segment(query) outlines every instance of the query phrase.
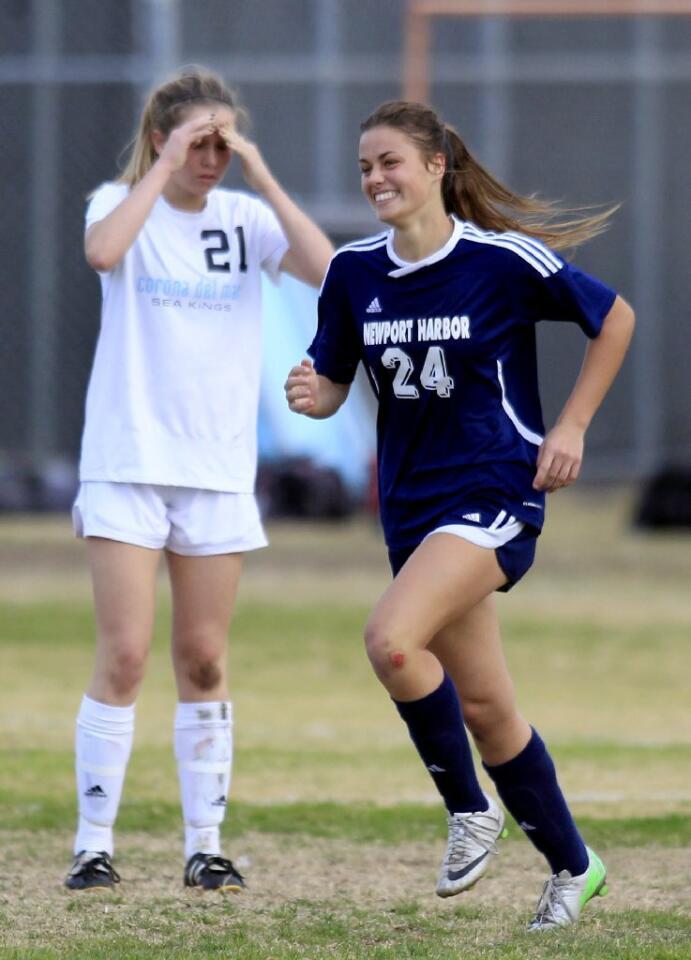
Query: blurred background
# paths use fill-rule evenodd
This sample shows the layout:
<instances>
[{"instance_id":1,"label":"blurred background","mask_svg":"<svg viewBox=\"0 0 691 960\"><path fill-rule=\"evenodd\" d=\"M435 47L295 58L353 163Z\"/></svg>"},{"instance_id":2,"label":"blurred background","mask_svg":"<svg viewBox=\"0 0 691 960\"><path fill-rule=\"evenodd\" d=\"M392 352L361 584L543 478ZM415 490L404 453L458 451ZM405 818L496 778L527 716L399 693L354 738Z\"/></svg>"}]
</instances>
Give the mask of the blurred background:
<instances>
[{"instance_id":1,"label":"blurred background","mask_svg":"<svg viewBox=\"0 0 691 960\"><path fill-rule=\"evenodd\" d=\"M554 752L562 785L588 841L604 854L614 877L612 894L563 955L654 959L688 957L691 730L691 554L688 529L648 530L638 526L691 527L691 268L691 127L691 0L131 0L0 0L0 175L3 191L0 369L0 938L25 956L147 956L295 956L296 944L320 956L548 956L550 948L515 940L518 911L532 909L542 866L515 828L497 870L470 905L442 911L428 884L444 840L436 793L361 651L367 613L390 580L381 534L371 517L375 414L365 385L332 420L315 423L288 413L282 387L288 367L301 358L316 326L315 292L289 280L266 288L259 488L272 547L248 554L228 658L236 726L233 801L226 827L229 849L255 864L254 892L239 910L180 905L175 842L181 826L169 721L176 694L168 655L172 612L164 581L148 675L137 708L137 737L121 811L124 890L108 917L96 903L74 912L60 890L74 816L73 769L74 716L91 667L94 621L84 544L72 536L68 514L74 491L86 386L99 324L100 288L81 251L86 196L115 174L148 90L185 62L216 68L236 88L254 120L252 133L278 178L339 244L379 230L358 188L358 125L383 99L424 95L460 132L480 161L514 188L575 205L621 203L610 231L580 250L575 261L619 290L635 306L639 325L627 363L591 429L583 479L551 500L535 568L515 592L497 597L508 661L520 701ZM553 420L579 368L585 344L578 329L543 323L538 333L545 420ZM424 16L441 8L476 12L473 16ZM283 518L351 518L338 526ZM231 165L228 186L243 187Z\"/></svg>"},{"instance_id":2,"label":"blurred background","mask_svg":"<svg viewBox=\"0 0 691 960\"><path fill-rule=\"evenodd\" d=\"M584 480L638 483L651 522L691 523L691 407L689 403L691 202L689 106L691 87L691 3L684 0L553 0L430 3L418 0L4 0L0 4L0 174L3 185L3 309L0 315L0 512L68 507L74 488L85 391L98 327L100 289L81 252L85 199L91 190L116 174L118 158L130 139L147 91L183 63L198 62L217 70L236 87L253 120L252 133L279 179L339 244L379 228L360 194L356 154L359 123L384 99L423 94L456 127L480 160L515 189L576 205L621 203L610 231L578 252L577 263L618 289L636 308L640 326L627 364L591 431ZM287 413L281 394L287 368L302 357L315 325L315 294L298 283L267 290L260 486L268 510L338 515L370 497L374 434L372 404L362 389L334 420L315 425ZM545 324L540 333L541 374L546 420L554 417L580 364L584 343L579 331ZM502 15L423 16L438 9ZM295 477L313 501L295 503ZM243 186L236 171L230 169L229 186Z\"/></svg>"}]
</instances>

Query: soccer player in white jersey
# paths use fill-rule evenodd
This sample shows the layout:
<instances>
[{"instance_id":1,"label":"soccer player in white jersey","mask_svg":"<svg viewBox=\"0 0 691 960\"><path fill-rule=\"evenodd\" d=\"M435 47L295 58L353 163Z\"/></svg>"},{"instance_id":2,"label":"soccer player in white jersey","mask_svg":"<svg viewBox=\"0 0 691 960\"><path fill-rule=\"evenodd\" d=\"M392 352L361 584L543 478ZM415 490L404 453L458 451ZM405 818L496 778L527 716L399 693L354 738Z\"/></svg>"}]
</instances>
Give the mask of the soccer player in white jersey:
<instances>
[{"instance_id":1,"label":"soccer player in white jersey","mask_svg":"<svg viewBox=\"0 0 691 960\"><path fill-rule=\"evenodd\" d=\"M147 101L126 169L116 182L104 184L93 194L86 216L85 252L88 263L100 273L103 299L101 327L89 386L74 520L77 534L85 538L95 597L97 636L95 669L77 717L76 766L79 812L73 864L65 882L73 891L113 886L120 879L113 867L113 829L133 737L135 703L151 643L157 568L165 553L173 596L172 656L179 699L174 733L184 820L185 886L238 891L245 883L231 861L221 856L219 833L229 794L232 742L232 717L226 673L226 643L244 552L267 544L254 496L261 341L261 270L275 278L282 270L318 287L333 251L330 241L287 195L268 169L257 147L238 132L239 109L220 77L194 66L154 90ZM219 185L234 153L253 194L226 190Z\"/></svg>"},{"instance_id":2,"label":"soccer player in white jersey","mask_svg":"<svg viewBox=\"0 0 691 960\"><path fill-rule=\"evenodd\" d=\"M291 410L316 418L331 416L345 401L358 364L362 362L378 401L378 460L381 513L394 579L372 612L364 636L374 671L394 701L448 809L448 845L437 885L438 896L448 897L470 888L484 873L505 823L501 807L479 787L464 726L464 719L504 805L551 867L531 929L546 930L574 923L588 899L606 891L604 864L582 841L558 784L554 766L541 738L517 710L502 649L492 593L512 587L531 565L543 516L546 495L574 482L580 470L585 432L622 363L633 330L633 311L612 289L564 262L553 249L574 247L603 228L609 215L562 217L553 205L515 194L492 177L470 154L457 133L425 105L398 101L384 104L361 126L360 159L363 193L389 231L340 249L331 262L319 298L319 327L306 360L290 371L285 388ZM541 319L576 322L590 339L579 377L555 425L545 436L537 387L535 324Z\"/></svg>"}]
</instances>

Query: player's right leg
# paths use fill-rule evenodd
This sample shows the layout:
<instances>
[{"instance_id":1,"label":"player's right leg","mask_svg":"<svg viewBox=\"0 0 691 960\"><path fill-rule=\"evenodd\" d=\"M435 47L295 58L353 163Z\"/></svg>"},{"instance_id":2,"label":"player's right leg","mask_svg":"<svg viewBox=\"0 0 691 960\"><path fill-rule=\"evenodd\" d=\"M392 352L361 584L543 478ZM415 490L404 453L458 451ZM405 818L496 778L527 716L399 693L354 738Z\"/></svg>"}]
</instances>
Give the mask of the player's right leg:
<instances>
[{"instance_id":1,"label":"player's right leg","mask_svg":"<svg viewBox=\"0 0 691 960\"><path fill-rule=\"evenodd\" d=\"M156 575L161 550L93 535L99 523L90 524L89 513L80 514L78 532L85 536L95 604L97 641L93 674L78 713L75 743L79 818L74 844L74 861L64 883L72 890L91 890L111 887L120 880L111 863L114 849L113 832L133 738L135 702L149 652L154 618ZM123 487L115 495L125 494L125 485L106 485Z\"/></svg>"},{"instance_id":2,"label":"player's right leg","mask_svg":"<svg viewBox=\"0 0 691 960\"><path fill-rule=\"evenodd\" d=\"M464 614L446 625L435 636L429 648L438 658L457 689L463 709L464 720L477 742L481 741L486 754L502 761L520 751L530 737L530 728L516 710L512 683L504 660L499 629L493 597L488 596ZM447 849L440 869L436 893L442 897L452 896L466 889L480 878L486 871L499 838L506 835L503 809L488 795L489 807L487 811L467 815L457 814L449 816Z\"/></svg>"},{"instance_id":3,"label":"player's right leg","mask_svg":"<svg viewBox=\"0 0 691 960\"><path fill-rule=\"evenodd\" d=\"M506 581L497 563L494 552L446 533L426 539L405 562L372 614L365 634L368 654L378 676L391 695L417 749L444 800L448 812L449 840L437 887L439 896L448 897L472 887L486 871L497 840L503 831L504 812L479 786L463 721L463 714L455 688L434 647L435 637L450 625L463 620L482 599Z\"/></svg>"}]
</instances>

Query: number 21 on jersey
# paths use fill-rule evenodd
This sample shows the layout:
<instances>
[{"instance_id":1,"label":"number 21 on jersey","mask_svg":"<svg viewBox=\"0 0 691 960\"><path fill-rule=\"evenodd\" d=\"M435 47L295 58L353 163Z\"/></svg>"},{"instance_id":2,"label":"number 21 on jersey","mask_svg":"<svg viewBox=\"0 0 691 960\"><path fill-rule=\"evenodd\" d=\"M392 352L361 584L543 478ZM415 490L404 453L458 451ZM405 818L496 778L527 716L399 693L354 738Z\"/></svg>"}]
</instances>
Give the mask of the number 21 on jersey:
<instances>
[{"instance_id":1,"label":"number 21 on jersey","mask_svg":"<svg viewBox=\"0 0 691 960\"><path fill-rule=\"evenodd\" d=\"M448 375L445 356L443 348L438 345L429 346L419 377L420 384L424 389L436 392L439 397L446 398L450 397L455 384L453 378ZM389 369L396 369L392 384L394 395L400 399L417 399L419 395L418 388L409 380L414 372L414 363L410 356L404 351L397 347L390 347L385 350L381 358L382 364Z\"/></svg>"},{"instance_id":2,"label":"number 21 on jersey","mask_svg":"<svg viewBox=\"0 0 691 960\"><path fill-rule=\"evenodd\" d=\"M215 244L210 244L204 248L204 253L208 272L231 272L231 266L230 259L224 256L230 252L230 243L226 231L219 229L203 230L200 237L204 241L213 240ZM241 273L247 272L246 247L243 226L237 226L234 231L237 239L239 267Z\"/></svg>"}]
</instances>

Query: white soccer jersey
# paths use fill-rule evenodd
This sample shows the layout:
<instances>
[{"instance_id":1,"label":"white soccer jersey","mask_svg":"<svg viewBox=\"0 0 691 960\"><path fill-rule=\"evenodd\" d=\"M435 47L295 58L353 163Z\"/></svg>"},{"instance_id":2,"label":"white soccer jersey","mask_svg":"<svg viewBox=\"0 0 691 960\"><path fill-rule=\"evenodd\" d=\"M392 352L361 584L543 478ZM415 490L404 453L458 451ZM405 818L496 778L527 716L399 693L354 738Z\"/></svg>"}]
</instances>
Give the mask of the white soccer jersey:
<instances>
[{"instance_id":1,"label":"white soccer jersey","mask_svg":"<svg viewBox=\"0 0 691 960\"><path fill-rule=\"evenodd\" d=\"M261 268L275 278L288 243L275 215L263 202L242 192L215 189L209 193L204 211L178 211L160 196L136 240L116 268L101 275L103 303L100 331L88 390L79 479L170 485L231 492L252 492L256 469L256 431L261 355ZM87 209L86 228L109 214L127 195L127 185L106 183L96 192Z\"/></svg>"}]
</instances>

